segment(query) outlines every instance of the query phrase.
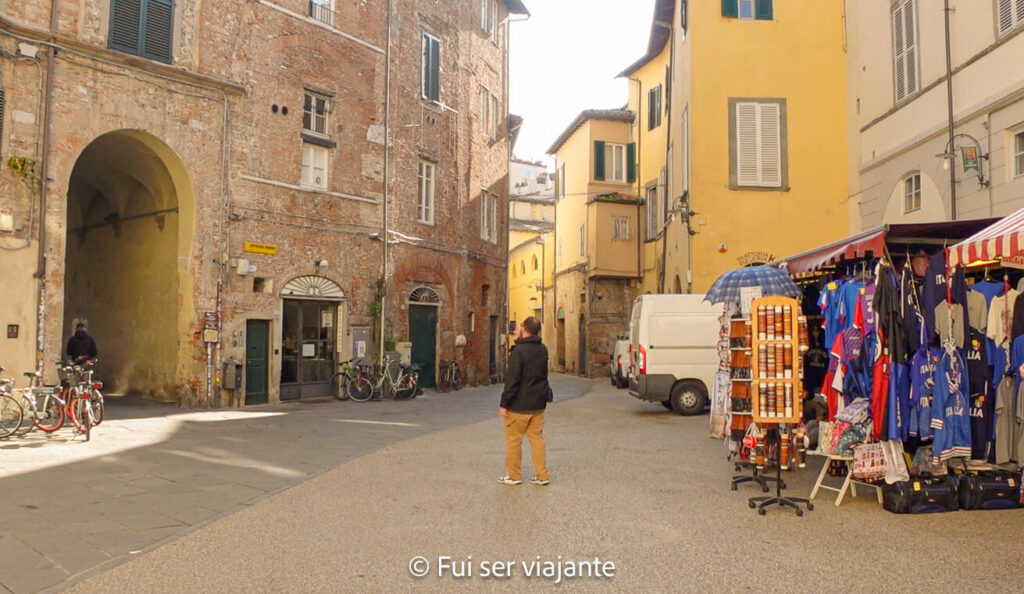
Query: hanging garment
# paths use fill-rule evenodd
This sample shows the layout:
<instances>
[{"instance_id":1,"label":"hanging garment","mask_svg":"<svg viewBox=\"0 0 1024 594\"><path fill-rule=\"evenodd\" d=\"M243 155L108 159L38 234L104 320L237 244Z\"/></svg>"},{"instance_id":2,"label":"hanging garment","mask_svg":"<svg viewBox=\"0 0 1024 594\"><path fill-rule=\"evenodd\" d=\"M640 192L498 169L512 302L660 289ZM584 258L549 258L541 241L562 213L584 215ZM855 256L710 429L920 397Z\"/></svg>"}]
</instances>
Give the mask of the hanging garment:
<instances>
[{"instance_id":1,"label":"hanging garment","mask_svg":"<svg viewBox=\"0 0 1024 594\"><path fill-rule=\"evenodd\" d=\"M944 301L937 305L934 312L935 316L936 330L940 344L944 344L950 337L950 331L952 328L952 337L956 346L961 349L965 347L965 335L964 310L963 306L956 304L949 305Z\"/></svg>"},{"instance_id":2,"label":"hanging garment","mask_svg":"<svg viewBox=\"0 0 1024 594\"><path fill-rule=\"evenodd\" d=\"M865 285L859 292L855 307L853 325L857 327L861 328L863 334L868 334L874 332L877 324L877 313L874 308L874 299L877 292L877 286L874 281Z\"/></svg>"},{"instance_id":3,"label":"hanging garment","mask_svg":"<svg viewBox=\"0 0 1024 594\"><path fill-rule=\"evenodd\" d=\"M984 280L976 283L970 290L980 293L985 297L987 306L990 306L993 298L1004 293L1004 283L990 280Z\"/></svg>"},{"instance_id":4,"label":"hanging garment","mask_svg":"<svg viewBox=\"0 0 1024 594\"><path fill-rule=\"evenodd\" d=\"M997 346L1003 346L1011 340L1010 336L1013 316L1013 308L1020 293L1012 289L1005 294L997 296L992 299L989 306L989 316L987 324L987 336L993 339Z\"/></svg>"},{"instance_id":5,"label":"hanging garment","mask_svg":"<svg viewBox=\"0 0 1024 594\"><path fill-rule=\"evenodd\" d=\"M1014 376L1004 376L997 391L995 407L995 464L1005 464L1015 458L1019 449L1020 434L1022 423L1015 413L1020 396L1015 388L1017 382ZM1015 372L1015 376L1019 377L1019 372Z\"/></svg>"},{"instance_id":6,"label":"hanging garment","mask_svg":"<svg viewBox=\"0 0 1024 594\"><path fill-rule=\"evenodd\" d=\"M931 256L925 277L920 303L927 330L925 336L929 339L936 334L935 307L947 298L945 250L941 250ZM951 290L952 303L961 305L966 309L967 301L966 282L962 270L959 266L953 274Z\"/></svg>"},{"instance_id":7,"label":"hanging garment","mask_svg":"<svg viewBox=\"0 0 1024 594\"><path fill-rule=\"evenodd\" d=\"M901 272L901 285L900 289L901 299L901 311L903 318L904 334L906 338L906 355L909 360L921 345L921 337L923 336L924 318L919 306L918 292L911 274L906 269Z\"/></svg>"},{"instance_id":8,"label":"hanging garment","mask_svg":"<svg viewBox=\"0 0 1024 594\"><path fill-rule=\"evenodd\" d=\"M731 424L731 380L729 371L719 370L716 372L711 404L710 419L710 437L720 439L725 437Z\"/></svg>"},{"instance_id":9,"label":"hanging garment","mask_svg":"<svg viewBox=\"0 0 1024 594\"><path fill-rule=\"evenodd\" d=\"M972 289L967 291L968 311L968 322L970 327L985 332L987 327L988 313L988 302L985 296L978 291Z\"/></svg>"},{"instance_id":10,"label":"hanging garment","mask_svg":"<svg viewBox=\"0 0 1024 594\"><path fill-rule=\"evenodd\" d=\"M842 283L838 281L829 281L821 288L819 296L818 305L823 319L822 323L824 334L824 345L830 347L833 345L835 338L842 329L840 322L840 310L839 293Z\"/></svg>"},{"instance_id":11,"label":"hanging garment","mask_svg":"<svg viewBox=\"0 0 1024 594\"><path fill-rule=\"evenodd\" d=\"M971 457L971 443L968 401L967 397L968 381L966 363L961 349L955 348L951 350L944 349L935 370L935 380L934 399L931 411L931 426L934 431L933 454L933 463L956 457Z\"/></svg>"},{"instance_id":12,"label":"hanging garment","mask_svg":"<svg viewBox=\"0 0 1024 594\"><path fill-rule=\"evenodd\" d=\"M871 406L873 436L875 441L882 439L885 434L885 425L887 425L887 407L889 402L890 374L890 359L887 349L881 346L876 347L878 354L875 358L873 368ZM882 343L882 336L880 332L878 342Z\"/></svg>"},{"instance_id":13,"label":"hanging garment","mask_svg":"<svg viewBox=\"0 0 1024 594\"><path fill-rule=\"evenodd\" d=\"M1011 324L1010 337L1011 342L1015 338L1024 334L1024 293L1019 293L1016 299L1015 298Z\"/></svg>"},{"instance_id":14,"label":"hanging garment","mask_svg":"<svg viewBox=\"0 0 1024 594\"><path fill-rule=\"evenodd\" d=\"M879 266L879 272L875 283L876 287L872 304L877 327L881 329L886 337L888 347L891 360L896 363L906 363L911 355L907 348L907 340L905 319L902 309L902 299L899 285L894 272L891 266Z\"/></svg>"},{"instance_id":15,"label":"hanging garment","mask_svg":"<svg viewBox=\"0 0 1024 594\"><path fill-rule=\"evenodd\" d=\"M910 437L909 431L910 425L910 380L907 363L891 363L889 369L889 401L887 411L888 422L885 432L887 440L904 441Z\"/></svg>"},{"instance_id":16,"label":"hanging garment","mask_svg":"<svg viewBox=\"0 0 1024 594\"><path fill-rule=\"evenodd\" d=\"M865 287L864 283L853 279L850 279L841 286L839 290L839 320L842 330L854 326L854 316L857 304L860 298L860 292Z\"/></svg>"},{"instance_id":17,"label":"hanging garment","mask_svg":"<svg viewBox=\"0 0 1024 594\"><path fill-rule=\"evenodd\" d=\"M918 350L910 363L910 379L911 383L910 398L910 414L909 435L923 440L932 438L932 430L930 425L932 401L935 388L935 368L939 358L939 349L923 347Z\"/></svg>"},{"instance_id":18,"label":"hanging garment","mask_svg":"<svg viewBox=\"0 0 1024 594\"><path fill-rule=\"evenodd\" d=\"M972 459L979 460L987 459L990 441L990 431L991 419L985 414L992 407L986 406L987 402L992 375L992 371L986 347L987 339L978 329L971 328L965 356L967 361L970 405L969 415L970 419L972 443Z\"/></svg>"}]
</instances>

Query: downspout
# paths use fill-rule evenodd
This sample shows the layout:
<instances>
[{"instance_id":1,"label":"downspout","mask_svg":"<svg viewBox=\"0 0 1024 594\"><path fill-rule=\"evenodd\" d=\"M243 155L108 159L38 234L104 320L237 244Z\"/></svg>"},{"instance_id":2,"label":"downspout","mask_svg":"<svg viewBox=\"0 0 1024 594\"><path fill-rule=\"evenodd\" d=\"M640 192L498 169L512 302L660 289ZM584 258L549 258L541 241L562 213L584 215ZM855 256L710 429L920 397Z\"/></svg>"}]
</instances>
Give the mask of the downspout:
<instances>
[{"instance_id":1,"label":"downspout","mask_svg":"<svg viewBox=\"0 0 1024 594\"><path fill-rule=\"evenodd\" d=\"M950 12L949 0L944 0L945 49L947 88L948 128L948 134L947 155L952 155L954 150L954 122L951 59ZM951 221L957 221L957 196L955 159L951 156L947 156L949 164L950 180L950 191Z\"/></svg>"},{"instance_id":2,"label":"downspout","mask_svg":"<svg viewBox=\"0 0 1024 594\"><path fill-rule=\"evenodd\" d=\"M638 221L637 230L637 269L638 291L642 282L642 235L641 231L642 223L642 210L645 199L641 190L642 183L640 175L641 150L642 136L640 132L640 124L638 120L642 105L642 84L639 79L627 76L626 78L631 82L635 82L637 86L637 108L633 123L637 130L636 137L636 160L634 166L637 188L637 195L639 199L637 206Z\"/></svg>"},{"instance_id":3,"label":"downspout","mask_svg":"<svg viewBox=\"0 0 1024 594\"><path fill-rule=\"evenodd\" d=\"M34 275L38 282L37 299L37 335L36 370L42 370L43 351L45 351L46 291L45 275L46 271L46 223L47 197L49 189L49 154L52 141L52 127L53 81L55 75L56 47L56 37L59 20L59 0L52 0L51 5L49 46L43 115L43 136L40 163L40 214L39 219L37 271Z\"/></svg>"},{"instance_id":4,"label":"downspout","mask_svg":"<svg viewBox=\"0 0 1024 594\"><path fill-rule=\"evenodd\" d=\"M389 244L388 214L389 208L389 186L390 102L391 41L392 31L392 0L387 0L386 7L386 37L385 60L385 96L383 120L384 126L383 198L382 239L382 269L379 320L380 334L379 339L378 364L384 366L385 340L385 327L387 300Z\"/></svg>"}]
</instances>

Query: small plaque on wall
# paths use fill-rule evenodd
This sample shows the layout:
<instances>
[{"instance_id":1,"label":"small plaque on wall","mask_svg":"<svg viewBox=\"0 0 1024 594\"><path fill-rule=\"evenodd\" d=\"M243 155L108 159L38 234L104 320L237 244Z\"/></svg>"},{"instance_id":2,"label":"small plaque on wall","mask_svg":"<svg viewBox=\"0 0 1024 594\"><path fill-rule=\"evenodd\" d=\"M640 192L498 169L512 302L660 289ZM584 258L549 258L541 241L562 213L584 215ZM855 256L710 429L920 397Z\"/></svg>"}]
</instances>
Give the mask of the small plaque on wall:
<instances>
[{"instance_id":1,"label":"small plaque on wall","mask_svg":"<svg viewBox=\"0 0 1024 594\"><path fill-rule=\"evenodd\" d=\"M19 332L19 325L15 324L8 324L7 327L7 339L14 339L18 338Z\"/></svg>"}]
</instances>

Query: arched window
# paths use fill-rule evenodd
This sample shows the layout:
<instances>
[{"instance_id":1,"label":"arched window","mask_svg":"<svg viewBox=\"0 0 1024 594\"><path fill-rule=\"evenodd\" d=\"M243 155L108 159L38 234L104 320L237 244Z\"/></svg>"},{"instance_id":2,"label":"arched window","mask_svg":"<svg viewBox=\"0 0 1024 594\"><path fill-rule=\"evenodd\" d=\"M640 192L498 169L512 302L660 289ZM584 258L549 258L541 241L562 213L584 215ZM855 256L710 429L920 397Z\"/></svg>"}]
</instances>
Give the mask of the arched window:
<instances>
[{"instance_id":1,"label":"arched window","mask_svg":"<svg viewBox=\"0 0 1024 594\"><path fill-rule=\"evenodd\" d=\"M525 274L526 270L525 263L524 259L520 261L520 265L521 273L524 274Z\"/></svg>"},{"instance_id":2,"label":"arched window","mask_svg":"<svg viewBox=\"0 0 1024 594\"><path fill-rule=\"evenodd\" d=\"M532 270L538 270L538 259L536 255L533 255L532 260Z\"/></svg>"},{"instance_id":3,"label":"arched window","mask_svg":"<svg viewBox=\"0 0 1024 594\"><path fill-rule=\"evenodd\" d=\"M511 273L512 279L516 279L517 275L516 268L514 265L511 268Z\"/></svg>"}]
</instances>

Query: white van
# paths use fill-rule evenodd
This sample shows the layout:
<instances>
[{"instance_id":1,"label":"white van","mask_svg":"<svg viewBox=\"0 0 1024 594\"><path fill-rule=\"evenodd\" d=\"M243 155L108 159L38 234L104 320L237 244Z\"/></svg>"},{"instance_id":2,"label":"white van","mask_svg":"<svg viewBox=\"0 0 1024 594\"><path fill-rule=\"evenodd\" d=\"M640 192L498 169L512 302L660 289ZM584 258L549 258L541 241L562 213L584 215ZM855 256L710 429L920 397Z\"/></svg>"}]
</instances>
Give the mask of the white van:
<instances>
[{"instance_id":1,"label":"white van","mask_svg":"<svg viewBox=\"0 0 1024 594\"><path fill-rule=\"evenodd\" d=\"M640 295L634 302L630 322L630 351L633 358L632 374L629 379L629 393L641 400L661 403L667 408L683 415L694 415L704 412L719 364L717 349L722 311L722 305L714 306L704 300L704 294L666 294L662 295Z\"/></svg>"}]
</instances>

